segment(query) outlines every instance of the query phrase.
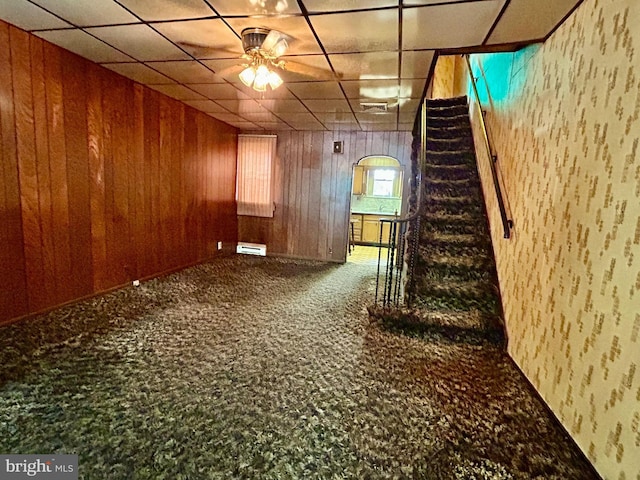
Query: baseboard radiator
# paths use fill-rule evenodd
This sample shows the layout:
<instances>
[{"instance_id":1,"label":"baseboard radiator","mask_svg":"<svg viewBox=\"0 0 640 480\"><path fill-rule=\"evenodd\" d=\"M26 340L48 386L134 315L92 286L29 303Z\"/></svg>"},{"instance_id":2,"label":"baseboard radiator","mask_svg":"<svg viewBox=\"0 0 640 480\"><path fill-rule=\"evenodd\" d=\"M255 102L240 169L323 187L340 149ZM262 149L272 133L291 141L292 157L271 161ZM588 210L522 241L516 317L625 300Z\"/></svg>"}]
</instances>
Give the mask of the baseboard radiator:
<instances>
[{"instance_id":1,"label":"baseboard radiator","mask_svg":"<svg viewBox=\"0 0 640 480\"><path fill-rule=\"evenodd\" d=\"M266 244L260 244L244 242L238 242L236 252L239 254L246 254L251 255L266 256Z\"/></svg>"}]
</instances>

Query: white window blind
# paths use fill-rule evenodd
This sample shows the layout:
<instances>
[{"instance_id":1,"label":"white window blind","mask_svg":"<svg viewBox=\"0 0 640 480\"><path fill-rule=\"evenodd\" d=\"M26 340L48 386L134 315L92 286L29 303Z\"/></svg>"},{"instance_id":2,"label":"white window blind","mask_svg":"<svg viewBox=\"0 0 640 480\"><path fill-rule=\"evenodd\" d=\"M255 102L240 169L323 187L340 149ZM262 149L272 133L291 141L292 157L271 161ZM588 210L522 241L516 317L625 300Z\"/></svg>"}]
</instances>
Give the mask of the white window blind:
<instances>
[{"instance_id":1,"label":"white window blind","mask_svg":"<svg viewBox=\"0 0 640 480\"><path fill-rule=\"evenodd\" d=\"M276 153L276 145L277 137L273 135L239 135L238 142L236 199L237 203L237 215L268 217L273 217L273 188L272 183L273 171L273 163Z\"/></svg>"}]
</instances>

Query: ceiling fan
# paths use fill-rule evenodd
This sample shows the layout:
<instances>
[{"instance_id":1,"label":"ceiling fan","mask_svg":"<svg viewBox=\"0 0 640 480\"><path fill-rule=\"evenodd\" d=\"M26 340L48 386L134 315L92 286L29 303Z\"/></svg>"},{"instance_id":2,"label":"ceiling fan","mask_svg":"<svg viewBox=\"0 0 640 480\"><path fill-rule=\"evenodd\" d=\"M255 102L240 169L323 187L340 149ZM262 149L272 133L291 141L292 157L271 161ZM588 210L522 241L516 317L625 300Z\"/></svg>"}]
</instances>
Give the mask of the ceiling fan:
<instances>
[{"instance_id":1,"label":"ceiling fan","mask_svg":"<svg viewBox=\"0 0 640 480\"><path fill-rule=\"evenodd\" d=\"M247 86L259 92L264 92L268 88L275 89L284 83L280 75L283 71L298 74L320 80L334 80L339 79L340 75L328 70L307 65L286 59L280 58L288 51L290 44L296 42L294 38L279 31L261 27L250 27L242 30L241 35L244 53L239 59L239 63L216 73L222 76L237 73L241 81Z\"/></svg>"}]
</instances>

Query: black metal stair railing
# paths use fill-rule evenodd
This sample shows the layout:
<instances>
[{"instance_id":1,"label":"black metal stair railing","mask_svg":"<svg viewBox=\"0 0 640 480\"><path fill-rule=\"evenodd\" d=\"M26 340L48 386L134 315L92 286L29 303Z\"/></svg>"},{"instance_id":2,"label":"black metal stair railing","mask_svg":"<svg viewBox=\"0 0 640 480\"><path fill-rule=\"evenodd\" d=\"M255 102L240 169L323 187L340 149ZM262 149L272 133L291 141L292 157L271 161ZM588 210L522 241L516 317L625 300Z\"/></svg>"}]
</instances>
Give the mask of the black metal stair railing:
<instances>
[{"instance_id":1,"label":"black metal stair railing","mask_svg":"<svg viewBox=\"0 0 640 480\"><path fill-rule=\"evenodd\" d=\"M423 186L422 177L426 161L427 100L425 99L421 107L420 138L418 156L418 167L416 172L414 189L417 193L414 202L410 202L410 212L405 218L397 219L381 219L380 226L378 260L375 297L375 304L385 307L411 306L416 256L419 242L420 223L423 206ZM381 271L383 267L383 245L388 245L384 267L384 276ZM389 233L387 239L383 238L385 224L389 224Z\"/></svg>"}]
</instances>

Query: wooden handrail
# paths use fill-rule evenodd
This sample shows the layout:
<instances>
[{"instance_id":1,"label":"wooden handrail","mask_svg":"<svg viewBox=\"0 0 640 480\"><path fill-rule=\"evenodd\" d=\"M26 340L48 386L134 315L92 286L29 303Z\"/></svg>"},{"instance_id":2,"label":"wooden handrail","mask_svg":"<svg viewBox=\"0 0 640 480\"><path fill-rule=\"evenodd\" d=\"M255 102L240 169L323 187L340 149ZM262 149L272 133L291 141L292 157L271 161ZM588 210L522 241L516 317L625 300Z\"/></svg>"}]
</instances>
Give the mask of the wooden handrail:
<instances>
[{"instance_id":1,"label":"wooden handrail","mask_svg":"<svg viewBox=\"0 0 640 480\"><path fill-rule=\"evenodd\" d=\"M482 130L484 142L490 159L490 165L493 182L496 193L499 208L504 231L504 238L509 239L511 235L510 231L513 225L512 220L508 218L495 164L497 161L497 155L493 154L489 140L488 132L486 126L483 112L477 87L476 81L473 75L468 55L464 55L473 90L480 114L480 123Z\"/></svg>"}]
</instances>

